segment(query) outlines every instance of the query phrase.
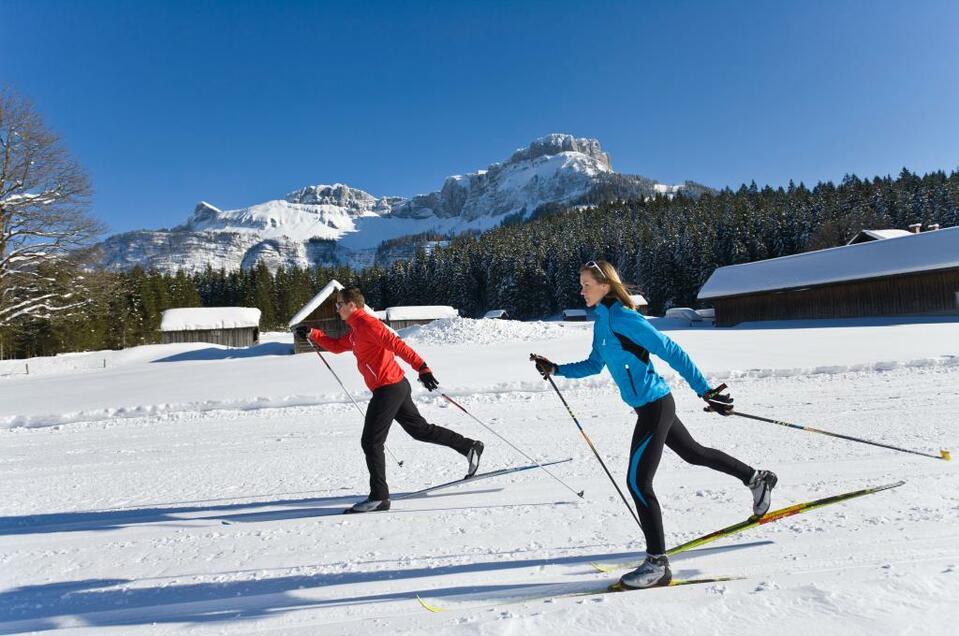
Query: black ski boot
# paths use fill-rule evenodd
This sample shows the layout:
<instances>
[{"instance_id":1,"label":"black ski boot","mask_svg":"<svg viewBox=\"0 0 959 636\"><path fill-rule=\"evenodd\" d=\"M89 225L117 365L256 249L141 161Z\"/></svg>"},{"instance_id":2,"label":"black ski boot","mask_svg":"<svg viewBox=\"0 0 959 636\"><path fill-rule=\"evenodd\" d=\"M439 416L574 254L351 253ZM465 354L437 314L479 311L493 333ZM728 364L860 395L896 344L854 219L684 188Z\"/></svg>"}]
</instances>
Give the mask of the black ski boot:
<instances>
[{"instance_id":1,"label":"black ski boot","mask_svg":"<svg viewBox=\"0 0 959 636\"><path fill-rule=\"evenodd\" d=\"M367 499L356 503L351 507L344 510L344 514L348 514L363 513L375 511L386 511L390 509L390 499L378 500L367 498Z\"/></svg>"},{"instance_id":2,"label":"black ski boot","mask_svg":"<svg viewBox=\"0 0 959 636\"><path fill-rule=\"evenodd\" d=\"M466 457L468 461L468 472L464 479L471 478L476 472L478 468L481 456L484 450L484 444L479 441L475 441L466 454Z\"/></svg>"},{"instance_id":3,"label":"black ski boot","mask_svg":"<svg viewBox=\"0 0 959 636\"><path fill-rule=\"evenodd\" d=\"M771 501L771 492L777 483L778 479L773 472L765 470L756 470L751 479L746 485L751 490L753 497L753 515L759 518L767 513L770 507Z\"/></svg>"}]
</instances>

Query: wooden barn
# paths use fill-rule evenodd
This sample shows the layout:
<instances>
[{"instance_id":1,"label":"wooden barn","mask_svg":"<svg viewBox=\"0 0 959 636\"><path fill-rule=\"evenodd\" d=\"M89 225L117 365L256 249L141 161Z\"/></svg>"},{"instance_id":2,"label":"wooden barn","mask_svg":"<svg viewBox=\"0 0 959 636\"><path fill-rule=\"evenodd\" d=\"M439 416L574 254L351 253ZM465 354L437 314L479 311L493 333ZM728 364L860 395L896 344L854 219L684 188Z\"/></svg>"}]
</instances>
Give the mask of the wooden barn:
<instances>
[{"instance_id":1,"label":"wooden barn","mask_svg":"<svg viewBox=\"0 0 959 636\"><path fill-rule=\"evenodd\" d=\"M248 347L257 344L259 340L259 324L261 312L258 308L235 307L209 307L205 308L182 308L168 309L162 313L160 329L161 344L176 343L202 342L235 347Z\"/></svg>"},{"instance_id":2,"label":"wooden barn","mask_svg":"<svg viewBox=\"0 0 959 636\"><path fill-rule=\"evenodd\" d=\"M459 313L455 308L448 306L397 306L386 308L379 317L390 327L395 330L417 325L427 324L435 320L459 317Z\"/></svg>"},{"instance_id":3,"label":"wooden barn","mask_svg":"<svg viewBox=\"0 0 959 636\"><path fill-rule=\"evenodd\" d=\"M717 269L699 291L699 302L714 306L716 326L729 326L748 321L864 317L915 314L959 314L959 227L875 240Z\"/></svg>"},{"instance_id":4,"label":"wooden barn","mask_svg":"<svg viewBox=\"0 0 959 636\"><path fill-rule=\"evenodd\" d=\"M321 291L293 316L289 323L291 329L301 323L305 325L323 330L326 334L334 338L338 338L346 333L348 329L347 325L339 316L335 308L336 292L344 287L337 280L331 280ZM313 350L311 344L304 339L294 336L294 353L301 353Z\"/></svg>"},{"instance_id":5,"label":"wooden barn","mask_svg":"<svg viewBox=\"0 0 959 636\"><path fill-rule=\"evenodd\" d=\"M635 305L638 312L643 315L648 315L648 302L645 297L640 294L632 294L630 297Z\"/></svg>"}]
</instances>

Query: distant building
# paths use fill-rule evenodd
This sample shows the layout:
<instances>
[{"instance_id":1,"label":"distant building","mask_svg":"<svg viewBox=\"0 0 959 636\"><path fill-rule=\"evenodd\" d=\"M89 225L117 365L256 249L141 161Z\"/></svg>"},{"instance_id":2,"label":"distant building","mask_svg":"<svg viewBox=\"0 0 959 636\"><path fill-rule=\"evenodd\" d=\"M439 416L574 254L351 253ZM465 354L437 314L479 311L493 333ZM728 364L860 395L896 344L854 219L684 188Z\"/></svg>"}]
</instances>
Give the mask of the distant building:
<instances>
[{"instance_id":1,"label":"distant building","mask_svg":"<svg viewBox=\"0 0 959 636\"><path fill-rule=\"evenodd\" d=\"M507 311L502 309L494 309L486 312L483 317L485 319L498 319L509 320L510 318Z\"/></svg>"},{"instance_id":2,"label":"distant building","mask_svg":"<svg viewBox=\"0 0 959 636\"><path fill-rule=\"evenodd\" d=\"M959 226L942 230L913 233L772 259L724 267L715 270L699 292L698 301L714 306L716 326L728 326L747 321L856 317L938 313L959 314Z\"/></svg>"},{"instance_id":3,"label":"distant building","mask_svg":"<svg viewBox=\"0 0 959 636\"><path fill-rule=\"evenodd\" d=\"M906 230L896 229L871 230L865 229L855 235L846 245L850 245L877 240L882 240L892 238L896 238L904 236L908 236L914 233Z\"/></svg>"},{"instance_id":4,"label":"distant building","mask_svg":"<svg viewBox=\"0 0 959 636\"><path fill-rule=\"evenodd\" d=\"M411 326L426 324L439 319L446 319L459 317L459 313L455 308L448 306L396 306L385 309L385 319L381 318L387 325L396 330Z\"/></svg>"},{"instance_id":5,"label":"distant building","mask_svg":"<svg viewBox=\"0 0 959 636\"><path fill-rule=\"evenodd\" d=\"M256 345L259 339L259 324L261 313L258 308L234 307L209 307L205 308L174 308L162 312L160 328L161 340L162 344L177 343L202 342L235 347L246 347Z\"/></svg>"},{"instance_id":6,"label":"distant building","mask_svg":"<svg viewBox=\"0 0 959 636\"><path fill-rule=\"evenodd\" d=\"M574 321L579 322L588 320L587 311L584 309L580 309L564 309L562 312L562 317L563 321Z\"/></svg>"},{"instance_id":7,"label":"distant building","mask_svg":"<svg viewBox=\"0 0 959 636\"><path fill-rule=\"evenodd\" d=\"M330 337L339 338L349 330L347 324L340 318L335 306L336 292L344 287L337 280L332 280L291 318L288 325L291 329L299 324L323 330ZM436 319L458 317L457 309L446 306L400 306L378 311L367 304L366 310L395 330L415 325L426 324ZM309 352L313 347L304 339L294 336L294 353Z\"/></svg>"},{"instance_id":8,"label":"distant building","mask_svg":"<svg viewBox=\"0 0 959 636\"><path fill-rule=\"evenodd\" d=\"M648 303L646 299L640 294L632 294L630 297L635 305L638 312L643 315L648 315Z\"/></svg>"},{"instance_id":9,"label":"distant building","mask_svg":"<svg viewBox=\"0 0 959 636\"><path fill-rule=\"evenodd\" d=\"M300 324L323 330L330 337L337 338L347 333L347 325L339 316L335 307L336 292L343 289L343 285L333 279L291 318L288 325L291 329ZM313 349L310 343L294 334L294 353L300 353L307 352Z\"/></svg>"}]
</instances>

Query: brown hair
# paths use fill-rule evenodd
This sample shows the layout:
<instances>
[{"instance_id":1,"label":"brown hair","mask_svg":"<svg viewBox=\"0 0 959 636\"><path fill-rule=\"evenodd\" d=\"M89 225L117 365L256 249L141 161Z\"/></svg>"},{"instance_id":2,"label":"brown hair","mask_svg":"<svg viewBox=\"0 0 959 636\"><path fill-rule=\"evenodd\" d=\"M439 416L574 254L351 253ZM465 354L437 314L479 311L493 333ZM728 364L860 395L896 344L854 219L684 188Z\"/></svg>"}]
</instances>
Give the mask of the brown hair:
<instances>
[{"instance_id":1,"label":"brown hair","mask_svg":"<svg viewBox=\"0 0 959 636\"><path fill-rule=\"evenodd\" d=\"M630 295L627 285L622 282L617 271L613 265L604 260L590 261L582 266L579 271L581 273L588 272L598 283L610 285L610 290L606 297L612 297L621 302L625 307L635 310L636 306Z\"/></svg>"},{"instance_id":2,"label":"brown hair","mask_svg":"<svg viewBox=\"0 0 959 636\"><path fill-rule=\"evenodd\" d=\"M359 287L351 286L339 290L337 295L340 302L347 303L353 302L358 308L363 308L365 305L365 299Z\"/></svg>"}]
</instances>

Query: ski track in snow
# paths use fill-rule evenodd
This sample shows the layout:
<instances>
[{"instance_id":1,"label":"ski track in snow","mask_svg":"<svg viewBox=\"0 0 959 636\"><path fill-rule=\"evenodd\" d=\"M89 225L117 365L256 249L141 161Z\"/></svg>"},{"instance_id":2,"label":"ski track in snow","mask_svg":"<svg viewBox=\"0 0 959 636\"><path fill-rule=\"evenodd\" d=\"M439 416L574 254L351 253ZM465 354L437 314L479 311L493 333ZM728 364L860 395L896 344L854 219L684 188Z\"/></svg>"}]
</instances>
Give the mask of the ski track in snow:
<instances>
[{"instance_id":1,"label":"ski track in snow","mask_svg":"<svg viewBox=\"0 0 959 636\"><path fill-rule=\"evenodd\" d=\"M581 501L540 471L528 471L394 503L391 513L343 517L339 512L366 492L366 474L359 443L361 421L350 403L333 394L315 401L226 404L144 407L143 412L93 412L49 427L6 421L0 469L0 632L64 630L79 634L193 632L326 634L393 633L756 633L806 634L816 628L847 634L952 633L951 611L959 593L959 484L956 465L757 422L706 414L688 388L673 379L679 415L697 439L780 475L773 508L904 478L900 488L792 517L673 558L674 576L740 575L746 580L631 593L501 604L540 593L586 590L616 577L595 573L589 562L642 558L643 538L556 396L539 382L455 394L466 409L539 459L575 458L551 470L587 496ZM943 356L911 362L845 364L793 373L781 370L729 372L727 376L741 410L935 454L940 445L959 452L959 364ZM747 489L727 476L685 464L667 449L656 480L669 546L746 518L751 503ZM562 384L570 406L616 476L623 477L634 418L607 380ZM461 476L466 462L447 449L416 443L395 426L387 445L406 464L387 468L396 494ZM528 462L441 398L419 393L415 397L427 419L487 442L481 471ZM417 604L417 594L449 611L430 615Z\"/></svg>"}]
</instances>

